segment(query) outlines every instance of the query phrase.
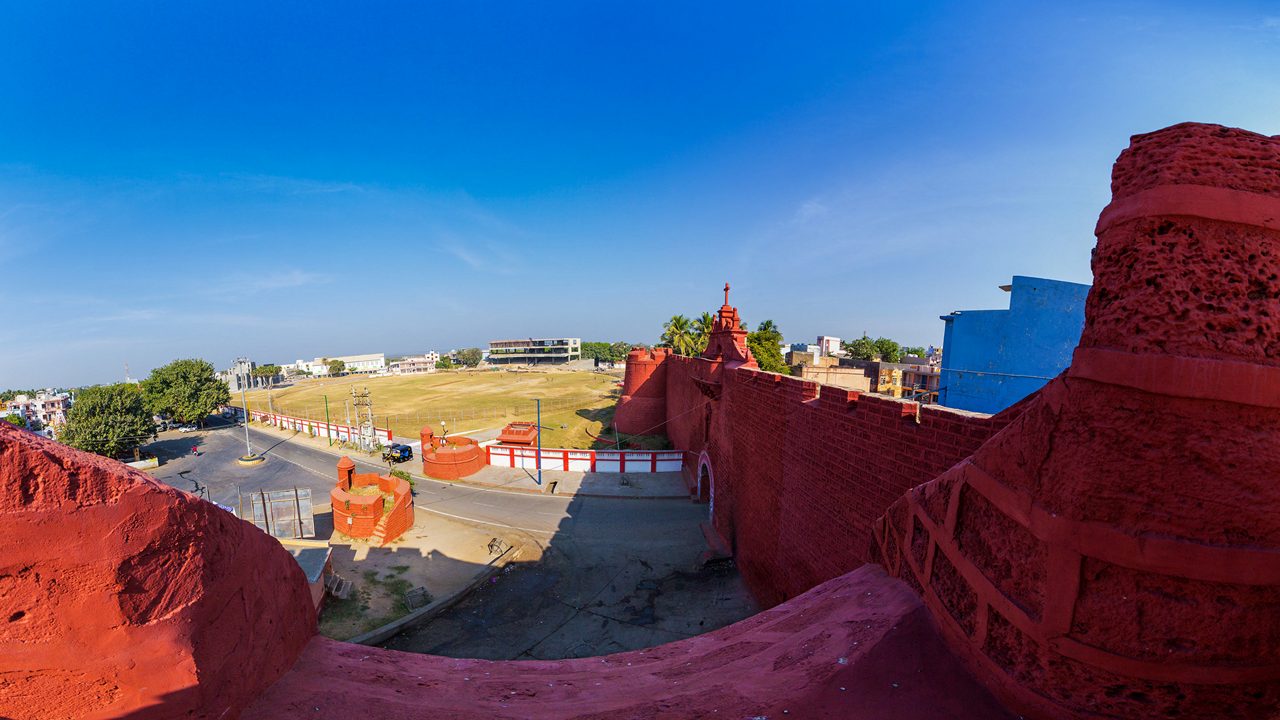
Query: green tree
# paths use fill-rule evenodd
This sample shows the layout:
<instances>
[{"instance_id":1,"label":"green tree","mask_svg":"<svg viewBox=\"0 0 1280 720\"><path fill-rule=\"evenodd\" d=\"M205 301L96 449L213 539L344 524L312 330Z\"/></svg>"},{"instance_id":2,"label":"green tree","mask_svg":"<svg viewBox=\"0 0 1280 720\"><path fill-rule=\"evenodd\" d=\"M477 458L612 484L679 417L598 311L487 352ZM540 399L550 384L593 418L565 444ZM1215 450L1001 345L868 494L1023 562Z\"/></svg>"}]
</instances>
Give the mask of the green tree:
<instances>
[{"instance_id":1,"label":"green tree","mask_svg":"<svg viewBox=\"0 0 1280 720\"><path fill-rule=\"evenodd\" d=\"M27 425L25 418L17 413L11 413L2 418L7 422L18 427L26 427Z\"/></svg>"},{"instance_id":2,"label":"green tree","mask_svg":"<svg viewBox=\"0 0 1280 720\"><path fill-rule=\"evenodd\" d=\"M329 360L327 363L328 370L330 375L337 376L343 374L346 369L346 365L344 361L335 359L336 360Z\"/></svg>"},{"instance_id":3,"label":"green tree","mask_svg":"<svg viewBox=\"0 0 1280 720\"><path fill-rule=\"evenodd\" d=\"M587 359L598 359L602 361L607 361L611 359L611 345L606 342L582 342L581 349L582 358Z\"/></svg>"},{"instance_id":4,"label":"green tree","mask_svg":"<svg viewBox=\"0 0 1280 720\"><path fill-rule=\"evenodd\" d=\"M695 350L697 354L701 354L708 347L710 334L714 323L714 316L709 312L704 311L693 323L693 330L695 337Z\"/></svg>"},{"instance_id":5,"label":"green tree","mask_svg":"<svg viewBox=\"0 0 1280 720\"><path fill-rule=\"evenodd\" d=\"M897 342L887 338L880 337L873 342L875 353L881 361L891 363L896 363L900 361L902 356L902 351L900 346Z\"/></svg>"},{"instance_id":6,"label":"green tree","mask_svg":"<svg viewBox=\"0 0 1280 720\"><path fill-rule=\"evenodd\" d=\"M267 380L269 389L273 384L274 378L280 375L282 370L280 366L272 364L258 366L251 371L251 376Z\"/></svg>"},{"instance_id":7,"label":"green tree","mask_svg":"<svg viewBox=\"0 0 1280 720\"><path fill-rule=\"evenodd\" d=\"M119 457L133 450L154 435L155 428L145 403L142 389L131 383L86 387L78 393L75 402L67 413L67 422L60 437L61 441L73 447L109 457Z\"/></svg>"},{"instance_id":8,"label":"green tree","mask_svg":"<svg viewBox=\"0 0 1280 720\"><path fill-rule=\"evenodd\" d=\"M453 369L454 365L453 361L448 357L446 356L437 361L435 365L436 369L446 370Z\"/></svg>"},{"instance_id":9,"label":"green tree","mask_svg":"<svg viewBox=\"0 0 1280 720\"><path fill-rule=\"evenodd\" d=\"M841 343L843 349L851 358L861 360L872 360L877 351L874 342L864 333L862 337L852 340L845 341Z\"/></svg>"},{"instance_id":10,"label":"green tree","mask_svg":"<svg viewBox=\"0 0 1280 720\"><path fill-rule=\"evenodd\" d=\"M633 346L630 342L619 341L612 344L610 348L610 359L614 362L623 362L625 361Z\"/></svg>"},{"instance_id":11,"label":"green tree","mask_svg":"<svg viewBox=\"0 0 1280 720\"><path fill-rule=\"evenodd\" d=\"M483 358L483 354L480 348L466 348L458 352L458 358L460 363L465 366L473 368L479 365Z\"/></svg>"},{"instance_id":12,"label":"green tree","mask_svg":"<svg viewBox=\"0 0 1280 720\"><path fill-rule=\"evenodd\" d=\"M910 347L904 347L900 349L903 357L908 356L925 357L926 350L924 347L916 346L912 346Z\"/></svg>"},{"instance_id":13,"label":"green tree","mask_svg":"<svg viewBox=\"0 0 1280 720\"><path fill-rule=\"evenodd\" d=\"M696 343L691 322L688 317L681 315L674 315L664 326L664 331L661 339L663 344L669 346L678 355L688 356L693 354L696 347Z\"/></svg>"},{"instance_id":14,"label":"green tree","mask_svg":"<svg viewBox=\"0 0 1280 720\"><path fill-rule=\"evenodd\" d=\"M231 400L228 386L218 378L212 364L201 359L179 359L154 370L141 384L146 406L153 414L165 414L185 423L197 422L203 425L206 417Z\"/></svg>"},{"instance_id":15,"label":"green tree","mask_svg":"<svg viewBox=\"0 0 1280 720\"><path fill-rule=\"evenodd\" d=\"M790 373L790 369L786 364L781 351L783 336L772 320L766 320L759 325L756 331L748 334L747 339L748 346L761 369L767 371L786 375Z\"/></svg>"}]
</instances>

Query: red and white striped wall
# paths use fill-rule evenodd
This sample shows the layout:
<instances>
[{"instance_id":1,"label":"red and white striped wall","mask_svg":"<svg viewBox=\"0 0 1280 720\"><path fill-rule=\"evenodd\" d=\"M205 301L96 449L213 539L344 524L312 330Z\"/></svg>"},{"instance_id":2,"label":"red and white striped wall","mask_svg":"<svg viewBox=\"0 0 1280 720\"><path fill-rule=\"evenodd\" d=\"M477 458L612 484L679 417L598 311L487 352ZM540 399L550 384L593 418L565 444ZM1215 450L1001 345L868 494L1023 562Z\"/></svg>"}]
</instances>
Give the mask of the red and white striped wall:
<instances>
[{"instance_id":1,"label":"red and white striped wall","mask_svg":"<svg viewBox=\"0 0 1280 720\"><path fill-rule=\"evenodd\" d=\"M541 469L589 472L622 472L633 473L678 472L682 469L683 452L678 450L655 451L637 450L586 450L543 448L541 452ZM485 445L487 463L494 466L536 469L539 465L537 448L521 446L499 445Z\"/></svg>"},{"instance_id":2,"label":"red and white striped wall","mask_svg":"<svg viewBox=\"0 0 1280 720\"><path fill-rule=\"evenodd\" d=\"M328 423L302 418L261 411L251 410L250 414L254 422L270 424L283 429L295 430L308 433L318 437L331 437L336 440L352 441L358 439L359 432L358 428L342 424ZM380 443L388 444L392 442L392 432L388 429L375 427L375 437Z\"/></svg>"}]
</instances>

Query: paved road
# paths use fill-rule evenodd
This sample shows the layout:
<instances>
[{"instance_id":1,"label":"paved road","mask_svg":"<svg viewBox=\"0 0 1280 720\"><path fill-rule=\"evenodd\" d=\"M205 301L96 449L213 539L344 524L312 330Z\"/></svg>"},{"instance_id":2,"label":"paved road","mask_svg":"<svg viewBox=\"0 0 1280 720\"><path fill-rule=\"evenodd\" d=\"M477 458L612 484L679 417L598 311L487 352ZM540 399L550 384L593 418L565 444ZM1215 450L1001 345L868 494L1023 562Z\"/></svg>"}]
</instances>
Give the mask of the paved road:
<instances>
[{"instance_id":1,"label":"paved road","mask_svg":"<svg viewBox=\"0 0 1280 720\"><path fill-rule=\"evenodd\" d=\"M420 479L415 500L420 524L434 513L480 525L505 527L504 536L518 538L524 547L521 559L477 594L419 629L388 641L387 647L459 657L546 659L585 656L646 647L705 632L745 617L758 610L734 569L698 569L699 556L706 546L697 525L706 518L707 506L679 500L546 496L490 490ZM228 427L191 435L166 434L154 449L172 458L154 476L189 492L197 481L212 500L235 508L238 492L306 487L321 505L336 480L335 455L250 428L249 441L268 458L261 467L240 467L234 460L245 451L243 428ZM360 472L386 472L383 465L357 461ZM188 451L197 440L204 454L195 458Z\"/></svg>"},{"instance_id":2,"label":"paved road","mask_svg":"<svg viewBox=\"0 0 1280 720\"><path fill-rule=\"evenodd\" d=\"M683 500L584 498L548 496L483 489L429 480L416 480L415 506L424 511L468 521L520 530L539 537L568 532L584 540L612 538L621 533L645 531L644 535L694 528L706 517L706 507ZM309 487L316 504L324 504L336 478L335 456L250 427L248 437L255 451L263 451L268 460L258 467L242 467L234 461L245 452L244 428L223 427L190 434L166 433L152 448L169 461L153 474L158 480L187 491L195 490L195 483L206 487L209 499L236 508L238 493ZM386 472L385 465L356 460L358 472ZM190 446L198 442L202 454L196 458L189 454Z\"/></svg>"}]
</instances>

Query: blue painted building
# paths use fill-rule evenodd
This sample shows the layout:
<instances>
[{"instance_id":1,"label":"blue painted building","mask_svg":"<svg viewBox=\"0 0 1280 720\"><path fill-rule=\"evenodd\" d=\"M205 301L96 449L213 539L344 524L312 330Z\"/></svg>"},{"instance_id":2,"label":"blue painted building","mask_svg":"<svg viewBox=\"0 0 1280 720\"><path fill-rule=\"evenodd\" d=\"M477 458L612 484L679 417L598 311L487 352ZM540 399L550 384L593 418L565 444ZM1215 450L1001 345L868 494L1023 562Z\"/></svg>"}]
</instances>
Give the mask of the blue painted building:
<instances>
[{"instance_id":1,"label":"blue painted building","mask_svg":"<svg viewBox=\"0 0 1280 720\"><path fill-rule=\"evenodd\" d=\"M939 396L939 405L961 409L989 413L999 412L1037 390L1069 365L1083 328L1085 301L1090 285L1015 275L1011 285L1001 287L1011 293L1009 310L957 311L941 317L945 325Z\"/></svg>"}]
</instances>

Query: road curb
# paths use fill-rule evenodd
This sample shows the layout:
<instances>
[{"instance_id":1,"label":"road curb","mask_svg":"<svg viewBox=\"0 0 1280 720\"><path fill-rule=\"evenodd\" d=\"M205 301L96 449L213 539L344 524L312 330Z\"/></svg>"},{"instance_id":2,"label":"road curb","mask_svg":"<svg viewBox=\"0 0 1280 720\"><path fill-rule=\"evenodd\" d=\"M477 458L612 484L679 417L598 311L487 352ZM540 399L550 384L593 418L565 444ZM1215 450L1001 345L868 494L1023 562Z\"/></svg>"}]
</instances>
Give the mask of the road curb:
<instances>
[{"instance_id":1,"label":"road curb","mask_svg":"<svg viewBox=\"0 0 1280 720\"><path fill-rule=\"evenodd\" d=\"M549 494L541 490L516 488L512 488L484 483L471 482L464 480L445 481L427 477L427 479L452 485L459 485L474 488L481 488L494 491L562 498L585 497L611 499L646 500L690 500L688 493L676 495L619 495L585 492Z\"/></svg>"},{"instance_id":2,"label":"road curb","mask_svg":"<svg viewBox=\"0 0 1280 720\"><path fill-rule=\"evenodd\" d=\"M465 587L448 596L438 599L423 607L382 626L347 640L347 642L369 646L381 643L407 629L430 619L454 605L486 582L503 567L519 557L521 547L509 547L496 557L490 560L485 569Z\"/></svg>"},{"instance_id":3,"label":"road curb","mask_svg":"<svg viewBox=\"0 0 1280 720\"><path fill-rule=\"evenodd\" d=\"M688 493L676 495L620 495L586 492L549 494L541 490L517 488L485 483L470 482L466 480L444 480L406 471L415 480L421 480L451 486L458 486L491 492L520 494L556 498L584 497L610 499L647 500L690 500ZM300 431L281 431L269 425L264 426L259 423L250 424L250 429L264 434L283 437L287 440L300 435L304 437L309 437ZM349 453L347 451L336 451L329 448L312 446L308 443L300 446L338 457ZM381 464L365 459L358 460L368 465L380 466Z\"/></svg>"}]
</instances>

